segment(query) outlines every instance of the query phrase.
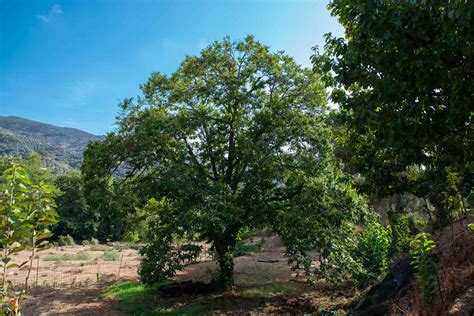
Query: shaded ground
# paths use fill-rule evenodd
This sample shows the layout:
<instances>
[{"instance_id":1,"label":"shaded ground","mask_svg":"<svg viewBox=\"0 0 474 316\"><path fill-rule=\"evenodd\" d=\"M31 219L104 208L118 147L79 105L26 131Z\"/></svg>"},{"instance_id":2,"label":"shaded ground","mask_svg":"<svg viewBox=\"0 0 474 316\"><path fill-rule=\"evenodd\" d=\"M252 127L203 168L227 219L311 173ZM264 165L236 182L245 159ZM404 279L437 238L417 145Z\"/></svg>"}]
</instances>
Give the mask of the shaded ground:
<instances>
[{"instance_id":1,"label":"shaded ground","mask_svg":"<svg viewBox=\"0 0 474 316\"><path fill-rule=\"evenodd\" d=\"M90 286L58 289L44 287L31 289L30 296L23 305L23 311L22 315L82 315L101 315L105 316L114 315L120 316L125 314L113 308L113 300L99 297L109 283L98 283Z\"/></svg>"},{"instance_id":2,"label":"shaded ground","mask_svg":"<svg viewBox=\"0 0 474 316\"><path fill-rule=\"evenodd\" d=\"M145 288L137 282L120 282L111 280L83 287L63 289L34 289L29 299L24 305L24 315L123 315L122 312L131 315L187 314L192 315L205 313L251 315L258 313L301 313L341 307L352 294L348 291L336 291L322 283L311 286L307 285L304 279L292 273L284 256L284 248L278 237L267 237L260 252L247 256L235 258L235 270L236 290L225 294L201 295L187 295L176 298L163 298L154 290ZM218 272L215 262L209 261L191 265L183 272L176 276L177 281L188 280L210 282L213 273Z\"/></svg>"}]
</instances>

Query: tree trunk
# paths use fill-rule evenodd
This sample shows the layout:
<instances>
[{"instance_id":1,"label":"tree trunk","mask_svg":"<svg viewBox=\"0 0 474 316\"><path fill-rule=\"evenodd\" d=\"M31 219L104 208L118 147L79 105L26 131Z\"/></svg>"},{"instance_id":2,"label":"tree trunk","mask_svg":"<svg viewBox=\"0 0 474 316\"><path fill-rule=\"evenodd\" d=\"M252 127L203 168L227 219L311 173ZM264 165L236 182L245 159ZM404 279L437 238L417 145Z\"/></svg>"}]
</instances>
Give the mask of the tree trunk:
<instances>
[{"instance_id":1,"label":"tree trunk","mask_svg":"<svg viewBox=\"0 0 474 316\"><path fill-rule=\"evenodd\" d=\"M218 277L216 281L217 289L220 291L227 291L231 290L234 286L233 269L234 269L233 256L233 248L235 241L228 243L215 242L215 248L218 256L219 270L220 268Z\"/></svg>"},{"instance_id":2,"label":"tree trunk","mask_svg":"<svg viewBox=\"0 0 474 316\"><path fill-rule=\"evenodd\" d=\"M223 257L219 256L219 269L220 267L219 275L217 281L217 287L219 291L228 291L234 288L234 284L233 271L234 267L233 258L233 254L230 250L222 256Z\"/></svg>"}]
</instances>

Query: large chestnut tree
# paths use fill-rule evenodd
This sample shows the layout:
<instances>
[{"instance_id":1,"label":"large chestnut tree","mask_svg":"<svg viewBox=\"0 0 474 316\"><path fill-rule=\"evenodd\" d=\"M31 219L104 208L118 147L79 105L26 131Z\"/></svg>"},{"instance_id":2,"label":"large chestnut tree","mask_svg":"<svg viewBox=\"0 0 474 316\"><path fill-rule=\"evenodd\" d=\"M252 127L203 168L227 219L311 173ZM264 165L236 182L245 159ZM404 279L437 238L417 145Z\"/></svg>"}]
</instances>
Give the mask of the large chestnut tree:
<instances>
[{"instance_id":1,"label":"large chestnut tree","mask_svg":"<svg viewBox=\"0 0 474 316\"><path fill-rule=\"evenodd\" d=\"M217 281L219 287L224 290L233 287L233 250L240 232L248 228L273 227L287 245L290 262L296 266L307 263L308 252L317 249L326 257L334 240L343 240L347 222L352 222L361 208L356 194L350 187L350 181L341 174L334 159L327 114L325 90L317 74L298 65L293 59L282 52L272 53L267 46L262 45L249 36L244 41L232 42L227 39L212 44L197 56L187 56L173 74L153 73L147 82L141 86L142 96L124 101L118 118L116 131L108 135L103 143L91 145L86 151L83 171L87 182L97 178L107 183L106 177L121 164L128 175L118 182L133 187L133 193L148 201L144 208L153 217L149 229L149 243L143 250L144 257L140 271L143 280L150 284L171 276L201 249L190 243L174 250L172 244L176 239L189 240L197 237L209 242L217 255L220 272Z\"/></svg>"}]
</instances>

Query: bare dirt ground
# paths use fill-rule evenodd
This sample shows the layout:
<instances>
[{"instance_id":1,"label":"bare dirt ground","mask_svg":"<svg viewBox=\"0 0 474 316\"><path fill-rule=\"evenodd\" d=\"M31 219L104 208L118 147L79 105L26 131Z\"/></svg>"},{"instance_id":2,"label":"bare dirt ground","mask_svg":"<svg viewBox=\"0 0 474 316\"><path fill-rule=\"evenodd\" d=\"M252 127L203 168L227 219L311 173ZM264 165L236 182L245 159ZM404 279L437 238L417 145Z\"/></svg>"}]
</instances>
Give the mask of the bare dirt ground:
<instances>
[{"instance_id":1,"label":"bare dirt ground","mask_svg":"<svg viewBox=\"0 0 474 316\"><path fill-rule=\"evenodd\" d=\"M284 255L285 249L277 237L267 237L260 252L245 256L235 258L235 275L236 291L222 295L214 295L211 300L213 313L220 314L224 313L253 315L257 313L292 313L299 310L307 310L307 305L318 306L338 306L344 303L346 298L343 293L334 294L334 290L322 283L311 286L306 284L304 279L295 275L291 270ZM134 270L130 269L119 278L112 275L106 280L92 284L61 288L40 287L31 290L30 296L23 304L23 315L124 315L115 309L113 300L99 297L108 285L127 279L137 279L136 269L139 263L136 256L136 265L129 263ZM176 280L210 281L213 273L217 272L217 265L213 260L190 265L182 272L176 276ZM172 299L156 297L156 304L163 304L172 308L194 303L197 297L191 296ZM262 296L260 292L266 286L270 286L283 289L278 295ZM106 261L102 270L106 271Z\"/></svg>"},{"instance_id":2,"label":"bare dirt ground","mask_svg":"<svg viewBox=\"0 0 474 316\"><path fill-rule=\"evenodd\" d=\"M100 295L107 285L112 284L109 282L102 282L84 287L61 288L63 289L44 287L35 288L30 291L30 296L23 305L23 315L42 315L96 315L101 315L105 316L114 315L124 315L119 311L113 309L111 300L100 298Z\"/></svg>"},{"instance_id":3,"label":"bare dirt ground","mask_svg":"<svg viewBox=\"0 0 474 316\"><path fill-rule=\"evenodd\" d=\"M88 246L76 245L51 248L38 254L38 258L34 260L33 267L29 283L35 285L30 290L29 295L22 305L23 315L123 315L118 311L112 309L110 300L99 298L101 292L109 285L119 280L138 279L137 270L140 263L140 256L137 250L131 249L120 249L119 244L111 245ZM28 270L24 268L8 276L15 284L22 284ZM17 253L14 261L20 263L28 260L28 253ZM84 260L77 260L80 253L85 254ZM112 253L112 257L103 256L107 252Z\"/></svg>"},{"instance_id":4,"label":"bare dirt ground","mask_svg":"<svg viewBox=\"0 0 474 316\"><path fill-rule=\"evenodd\" d=\"M140 261L140 257L136 249L120 249L118 245L110 245L88 246L77 245L75 246L65 246L53 248L38 253L37 258L34 259L31 273L29 283L35 286L60 287L64 288L75 285L88 285L114 276L128 278L137 278L137 271ZM9 272L8 279L13 281L16 284L23 284L27 271L27 266L23 266L19 271L13 271ZM14 261L20 264L28 260L29 252L19 252L14 255Z\"/></svg>"}]
</instances>

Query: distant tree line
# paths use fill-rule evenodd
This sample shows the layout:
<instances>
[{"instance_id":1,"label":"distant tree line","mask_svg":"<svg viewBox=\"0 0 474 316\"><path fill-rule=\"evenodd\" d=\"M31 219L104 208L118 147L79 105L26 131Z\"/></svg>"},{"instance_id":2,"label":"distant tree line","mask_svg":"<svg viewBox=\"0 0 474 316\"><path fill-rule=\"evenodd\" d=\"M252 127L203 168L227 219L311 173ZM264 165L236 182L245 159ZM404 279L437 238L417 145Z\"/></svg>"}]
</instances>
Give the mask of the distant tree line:
<instances>
[{"instance_id":1,"label":"distant tree line","mask_svg":"<svg viewBox=\"0 0 474 316\"><path fill-rule=\"evenodd\" d=\"M88 240L96 238L104 242L110 240L125 240L138 241L140 237L138 230L127 233L127 228L137 227L137 214L127 214L121 206L126 204L127 195L116 193L115 200L111 198L111 193L98 192L97 188L87 197L83 179L80 170L72 169L62 174L54 174L45 165L39 153L32 153L27 160L19 157L6 156L0 157L0 174L5 170L16 164L22 165L34 181L43 181L59 191L55 198L59 221L51 227L55 240L60 236L70 236L77 241ZM99 208L104 200L107 201L107 208ZM99 199L98 203L94 198Z\"/></svg>"}]
</instances>

